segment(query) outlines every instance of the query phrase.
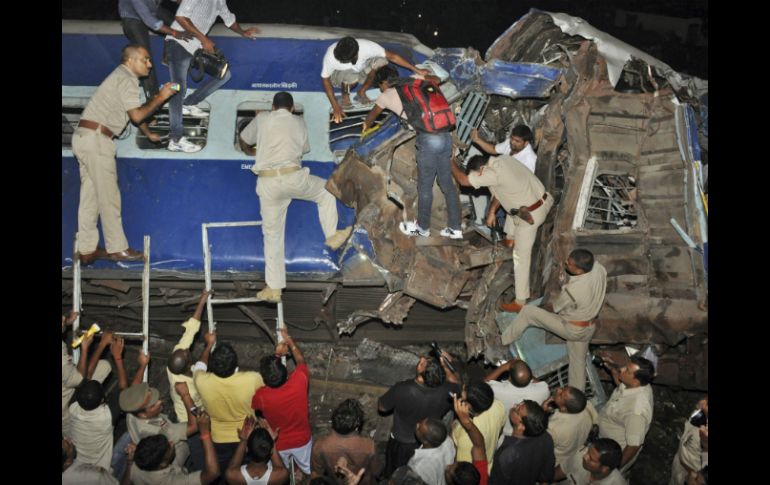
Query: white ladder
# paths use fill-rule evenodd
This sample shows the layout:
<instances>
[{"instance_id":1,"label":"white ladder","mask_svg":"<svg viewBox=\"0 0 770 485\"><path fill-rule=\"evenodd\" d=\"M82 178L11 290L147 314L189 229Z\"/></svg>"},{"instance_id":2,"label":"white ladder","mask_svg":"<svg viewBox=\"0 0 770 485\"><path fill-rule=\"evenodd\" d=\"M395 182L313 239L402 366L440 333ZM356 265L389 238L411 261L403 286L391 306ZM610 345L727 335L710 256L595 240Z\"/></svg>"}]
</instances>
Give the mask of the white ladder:
<instances>
[{"instance_id":1,"label":"white ladder","mask_svg":"<svg viewBox=\"0 0 770 485\"><path fill-rule=\"evenodd\" d=\"M150 236L144 235L144 262L142 282L143 322L142 332L114 332L114 336L118 336L132 340L142 340L142 349L146 356L148 352L149 336L149 298L150 276ZM75 237L73 257L73 297L72 310L76 312L80 313L82 309L81 280L81 267L79 255L78 242L76 233ZM80 323L80 314L73 323L73 338L78 335ZM77 365L79 361L80 355L80 348L73 349L73 359ZM147 382L148 378L148 365L145 369L143 378L143 382Z\"/></svg>"}]
</instances>

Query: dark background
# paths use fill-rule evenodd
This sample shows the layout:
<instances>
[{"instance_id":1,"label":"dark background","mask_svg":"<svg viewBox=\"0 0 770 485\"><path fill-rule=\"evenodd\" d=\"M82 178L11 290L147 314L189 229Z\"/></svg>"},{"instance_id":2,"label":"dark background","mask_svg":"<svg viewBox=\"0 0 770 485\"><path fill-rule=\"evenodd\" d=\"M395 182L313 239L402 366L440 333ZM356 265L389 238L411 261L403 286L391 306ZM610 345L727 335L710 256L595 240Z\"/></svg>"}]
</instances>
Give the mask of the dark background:
<instances>
[{"instance_id":1,"label":"dark background","mask_svg":"<svg viewBox=\"0 0 770 485\"><path fill-rule=\"evenodd\" d=\"M562 12L585 19L592 25L665 62L676 70L708 79L708 0L537 0L529 2L509 0L386 0L365 2L361 0L228 0L228 6L240 23L275 23L341 27L413 33L422 43L430 47L472 47L484 54L491 43L519 18L532 8L553 12ZM62 0L62 19L119 20L117 0ZM660 21L655 26L646 14L687 19L699 19L699 24L689 27L682 22ZM176 5L170 0L163 0L163 6L172 11Z\"/></svg>"}]
</instances>

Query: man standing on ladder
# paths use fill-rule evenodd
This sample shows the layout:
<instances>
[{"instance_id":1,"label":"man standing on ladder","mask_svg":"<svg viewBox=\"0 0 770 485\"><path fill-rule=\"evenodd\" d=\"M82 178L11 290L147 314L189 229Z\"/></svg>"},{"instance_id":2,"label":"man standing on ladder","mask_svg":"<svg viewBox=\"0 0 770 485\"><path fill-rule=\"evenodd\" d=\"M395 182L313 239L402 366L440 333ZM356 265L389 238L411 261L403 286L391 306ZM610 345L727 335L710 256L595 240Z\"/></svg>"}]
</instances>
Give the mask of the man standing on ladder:
<instances>
[{"instance_id":1,"label":"man standing on ladder","mask_svg":"<svg viewBox=\"0 0 770 485\"><path fill-rule=\"evenodd\" d=\"M255 156L255 163L251 170L258 176L256 191L259 197L264 243L265 273L266 287L255 296L262 301L280 302L281 290L286 287L284 255L284 236L287 210L292 199L308 200L317 204L321 226L326 238L325 245L334 250L338 249L350 235L352 226L337 231L338 216L335 197L325 190L325 180L309 174L309 169L300 167L302 155L310 150L306 125L302 117L294 115L293 97L287 92L279 92L273 97L272 111L259 113L240 133L239 141L244 152Z\"/></svg>"}]
</instances>

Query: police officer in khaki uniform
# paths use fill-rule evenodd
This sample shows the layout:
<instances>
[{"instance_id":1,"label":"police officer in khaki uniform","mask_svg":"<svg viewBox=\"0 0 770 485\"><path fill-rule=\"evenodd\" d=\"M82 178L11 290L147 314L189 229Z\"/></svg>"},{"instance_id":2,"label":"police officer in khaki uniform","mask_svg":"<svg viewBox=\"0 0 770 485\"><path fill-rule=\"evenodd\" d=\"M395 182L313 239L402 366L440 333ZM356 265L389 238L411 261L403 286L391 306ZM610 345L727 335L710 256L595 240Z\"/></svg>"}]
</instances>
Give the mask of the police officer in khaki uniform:
<instances>
[{"instance_id":1,"label":"police officer in khaki uniform","mask_svg":"<svg viewBox=\"0 0 770 485\"><path fill-rule=\"evenodd\" d=\"M491 193L508 213L515 212L516 216L507 218L505 232L514 238L513 261L516 299L512 304L518 304L517 308L502 308L507 311L518 311L526 302L530 295L529 278L532 249L536 238L537 230L543 223L553 204L553 197L545 191L544 186L526 166L513 157L504 155L490 158L485 155L477 155L470 159L467 166L468 174L463 173L457 165L452 163L452 174L460 185L473 188L488 187ZM493 218L497 208L495 204L490 204L487 218Z\"/></svg>"},{"instance_id":2,"label":"police officer in khaki uniform","mask_svg":"<svg viewBox=\"0 0 770 485\"><path fill-rule=\"evenodd\" d=\"M637 459L653 417L653 392L650 383L654 375L654 366L648 359L634 355L626 365L622 367L614 366L611 359L604 358L610 365L613 380L618 387L613 392L609 400L599 414L599 434L601 438L609 438L617 442L622 449L622 461L620 466L621 472L626 473Z\"/></svg>"},{"instance_id":3,"label":"police officer in khaki uniform","mask_svg":"<svg viewBox=\"0 0 770 485\"><path fill-rule=\"evenodd\" d=\"M79 163L81 183L78 216L78 248L81 263L90 264L100 258L108 258L115 261L128 261L141 260L144 254L129 247L122 225L120 192L117 184L116 147L112 139L123 131L129 120L138 125L144 134L153 142L159 141L160 137L150 132L144 121L149 116L176 92L170 83L164 85L160 92L141 106L139 95L139 78L148 75L152 66L151 58L147 50L140 46L132 44L123 48L120 65L105 79L92 96L83 112L72 140L72 150ZM100 218L107 251L98 246L99 238L97 222Z\"/></svg>"},{"instance_id":4,"label":"police officer in khaki uniform","mask_svg":"<svg viewBox=\"0 0 770 485\"><path fill-rule=\"evenodd\" d=\"M514 320L502 333L502 344L507 345L519 339L530 325L545 329L566 340L569 361L568 380L569 385L582 391L585 387L586 375L586 355L589 343L596 329L594 321L600 310L604 301L606 286L606 270L601 264L595 261L592 253L583 249L576 249L571 252L565 264L569 279L555 299L541 308L530 305L523 306Z\"/></svg>"},{"instance_id":5,"label":"police officer in khaki uniform","mask_svg":"<svg viewBox=\"0 0 770 485\"><path fill-rule=\"evenodd\" d=\"M256 191L259 197L263 231L266 287L255 296L263 301L280 302L282 288L286 287L284 252L285 224L288 207L293 198L317 203L321 227L326 238L325 245L334 250L340 247L351 233L353 227L337 230L338 216L335 197L325 189L325 180L309 174L309 169L301 167L301 156L310 150L306 125L302 118L294 115L293 97L287 92L279 92L274 96L272 111L259 113L240 133L239 140L244 152L255 156L256 160L251 170L258 176Z\"/></svg>"}]
</instances>

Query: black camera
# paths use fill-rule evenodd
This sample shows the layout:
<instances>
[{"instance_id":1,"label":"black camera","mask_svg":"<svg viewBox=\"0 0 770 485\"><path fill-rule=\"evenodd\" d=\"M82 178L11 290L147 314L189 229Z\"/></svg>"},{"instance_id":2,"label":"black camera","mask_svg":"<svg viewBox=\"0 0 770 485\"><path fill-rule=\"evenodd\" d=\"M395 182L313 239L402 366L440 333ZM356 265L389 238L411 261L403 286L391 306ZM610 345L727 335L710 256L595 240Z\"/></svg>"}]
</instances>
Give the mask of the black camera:
<instances>
[{"instance_id":1,"label":"black camera","mask_svg":"<svg viewBox=\"0 0 770 485\"><path fill-rule=\"evenodd\" d=\"M229 65L227 60L222 52L217 50L213 53L209 53L199 48L195 53L192 63L190 65L190 73L191 77L195 82L199 82L203 77L204 72L218 79L222 79L225 75L228 69ZM198 69L196 73L194 69Z\"/></svg>"},{"instance_id":2,"label":"black camera","mask_svg":"<svg viewBox=\"0 0 770 485\"><path fill-rule=\"evenodd\" d=\"M442 357L442 351L438 345L436 341L432 341L430 345L431 345L432 349L430 353L433 356L440 362L443 360L447 367L451 372L456 374L457 372L453 365L449 360Z\"/></svg>"},{"instance_id":3,"label":"black camera","mask_svg":"<svg viewBox=\"0 0 770 485\"><path fill-rule=\"evenodd\" d=\"M604 361L602 358L591 352L591 360L592 364L598 367L603 369L609 373L612 368L618 368L618 366Z\"/></svg>"},{"instance_id":4,"label":"black camera","mask_svg":"<svg viewBox=\"0 0 770 485\"><path fill-rule=\"evenodd\" d=\"M707 416L702 409L698 409L691 415L690 420L690 424L698 428L707 424Z\"/></svg>"}]
</instances>

